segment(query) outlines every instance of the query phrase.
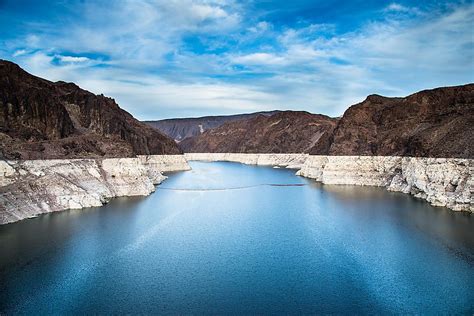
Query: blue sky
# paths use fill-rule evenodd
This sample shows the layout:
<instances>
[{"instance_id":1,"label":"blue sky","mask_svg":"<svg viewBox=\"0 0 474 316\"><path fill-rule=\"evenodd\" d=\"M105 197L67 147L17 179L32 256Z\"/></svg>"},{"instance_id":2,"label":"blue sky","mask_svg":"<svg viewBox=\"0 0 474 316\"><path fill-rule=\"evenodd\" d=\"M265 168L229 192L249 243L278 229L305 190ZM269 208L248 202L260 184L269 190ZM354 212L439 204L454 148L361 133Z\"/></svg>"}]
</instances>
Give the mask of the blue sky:
<instances>
[{"instance_id":1,"label":"blue sky","mask_svg":"<svg viewBox=\"0 0 474 316\"><path fill-rule=\"evenodd\" d=\"M139 119L153 119L239 113L276 109L304 110L335 116L341 115L348 106L361 101L369 94L376 93L389 96L403 96L423 89L474 82L474 5L472 1L391 1L359 0L349 1L289 0L269 1L198 0L84 0L78 1L0 0L0 58L14 61L31 73L52 80L73 81L88 90L115 98L120 105Z\"/></svg>"}]
</instances>

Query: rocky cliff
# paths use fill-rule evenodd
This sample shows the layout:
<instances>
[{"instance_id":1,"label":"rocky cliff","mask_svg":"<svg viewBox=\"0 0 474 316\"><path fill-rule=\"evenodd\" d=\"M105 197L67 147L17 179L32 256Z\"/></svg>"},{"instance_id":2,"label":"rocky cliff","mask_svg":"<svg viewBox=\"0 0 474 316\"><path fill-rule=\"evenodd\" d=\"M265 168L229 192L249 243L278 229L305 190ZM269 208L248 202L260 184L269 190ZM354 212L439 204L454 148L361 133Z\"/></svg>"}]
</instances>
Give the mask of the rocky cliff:
<instances>
[{"instance_id":1,"label":"rocky cliff","mask_svg":"<svg viewBox=\"0 0 474 316\"><path fill-rule=\"evenodd\" d=\"M189 161L207 161L209 162L218 161L237 162L250 165L271 166L282 167L292 169L298 169L302 168L308 157L308 154L259 154L234 153L185 153L184 156Z\"/></svg>"},{"instance_id":2,"label":"rocky cliff","mask_svg":"<svg viewBox=\"0 0 474 316\"><path fill-rule=\"evenodd\" d=\"M331 118L327 116L298 111L284 111L268 116L260 115L251 119L242 120L226 123L217 128L211 129L196 137L189 138L182 141L180 145L184 152L209 152L232 153L308 153L316 146L324 147L330 144L326 141L332 133L337 123L337 119Z\"/></svg>"},{"instance_id":3,"label":"rocky cliff","mask_svg":"<svg viewBox=\"0 0 474 316\"><path fill-rule=\"evenodd\" d=\"M334 156L298 154L268 154L204 153L188 153L184 155L188 160L209 161L230 161L258 165L275 166L298 169L297 174L330 185L349 185L378 186L385 187L389 190L411 194L418 198L426 200L433 205L447 207L456 211L465 211L474 213L474 163L473 159L405 157L395 156Z\"/></svg>"},{"instance_id":4,"label":"rocky cliff","mask_svg":"<svg viewBox=\"0 0 474 316\"><path fill-rule=\"evenodd\" d=\"M304 112L280 112L270 116L263 116L226 123L216 128L211 129L198 136L189 138L180 143L181 148L186 152L282 153L308 153L316 155L335 155L402 156L451 158L474 158L474 83L462 86L448 87L422 91L403 98L391 98L374 95L369 96L362 102L349 107L340 120L324 116L311 114Z\"/></svg>"},{"instance_id":5,"label":"rocky cliff","mask_svg":"<svg viewBox=\"0 0 474 316\"><path fill-rule=\"evenodd\" d=\"M151 121L143 121L145 123L161 132L179 142L186 138L197 136L210 129L218 127L224 124L224 123L253 118L259 115L269 116L278 112L279 111L271 111L267 112L259 112L246 114L242 114L222 116L209 116L194 118L180 118Z\"/></svg>"},{"instance_id":6,"label":"rocky cliff","mask_svg":"<svg viewBox=\"0 0 474 316\"><path fill-rule=\"evenodd\" d=\"M72 83L52 82L30 75L17 65L0 59L0 158L15 159L74 158L83 157L132 157L136 155L163 154L179 154L180 150L173 140L145 124L140 122L118 106L113 99L85 91Z\"/></svg>"},{"instance_id":7,"label":"rocky cliff","mask_svg":"<svg viewBox=\"0 0 474 316\"><path fill-rule=\"evenodd\" d=\"M474 202L473 198L474 188L473 173L474 163L472 159L455 159L387 156L309 156L302 168L296 174L314 179L325 184L383 186L389 190L412 194L416 197L423 199L436 206L444 206L457 211L463 211L474 212Z\"/></svg>"},{"instance_id":8,"label":"rocky cliff","mask_svg":"<svg viewBox=\"0 0 474 316\"><path fill-rule=\"evenodd\" d=\"M358 155L438 157L474 158L474 83L462 86L440 88L422 91L403 98L389 98L376 95L372 95L362 102L352 106L345 112L333 134L330 148L328 152L312 152L314 153L336 155Z\"/></svg>"},{"instance_id":9,"label":"rocky cliff","mask_svg":"<svg viewBox=\"0 0 474 316\"><path fill-rule=\"evenodd\" d=\"M154 184L160 184L166 177L163 172L186 170L190 169L183 155L156 155L152 156L140 156L136 158L77 159L59 159L15 161L0 161L0 224L12 222L50 212L88 207L101 206L113 197L124 196L138 196L147 195L154 191Z\"/></svg>"}]
</instances>

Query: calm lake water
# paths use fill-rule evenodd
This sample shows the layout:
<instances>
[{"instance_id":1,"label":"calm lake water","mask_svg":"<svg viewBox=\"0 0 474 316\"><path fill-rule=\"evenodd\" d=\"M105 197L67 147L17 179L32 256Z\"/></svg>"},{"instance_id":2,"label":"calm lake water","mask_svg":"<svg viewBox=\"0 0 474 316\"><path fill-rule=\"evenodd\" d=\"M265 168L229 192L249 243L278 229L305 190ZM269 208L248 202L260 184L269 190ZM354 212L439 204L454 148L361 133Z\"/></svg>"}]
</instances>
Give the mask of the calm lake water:
<instances>
[{"instance_id":1,"label":"calm lake water","mask_svg":"<svg viewBox=\"0 0 474 316\"><path fill-rule=\"evenodd\" d=\"M0 313L48 314L53 313L213 313L217 314L384 313L474 313L474 216L431 206L427 203L399 193L391 193L379 188L322 185L294 175L294 171L229 163L194 163L191 171L172 174L150 197L115 199L104 207L55 213L0 227ZM303 186L272 186L259 184L303 184ZM207 190L235 188L231 190Z\"/></svg>"}]
</instances>

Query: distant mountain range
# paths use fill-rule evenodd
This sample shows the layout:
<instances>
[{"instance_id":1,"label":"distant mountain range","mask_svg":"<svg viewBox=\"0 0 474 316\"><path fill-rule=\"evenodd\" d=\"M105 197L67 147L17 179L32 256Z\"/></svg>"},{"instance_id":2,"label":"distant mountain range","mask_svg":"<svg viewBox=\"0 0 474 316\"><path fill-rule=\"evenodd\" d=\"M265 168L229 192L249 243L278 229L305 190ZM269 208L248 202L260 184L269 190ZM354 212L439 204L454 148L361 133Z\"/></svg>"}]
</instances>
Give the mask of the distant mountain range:
<instances>
[{"instance_id":1,"label":"distant mountain range","mask_svg":"<svg viewBox=\"0 0 474 316\"><path fill-rule=\"evenodd\" d=\"M314 146L323 142L331 136L338 120L327 116L300 111L281 111L270 116L266 115L260 115L253 117L225 123L218 127L209 130L198 136L186 138L179 144L184 152L234 152L257 153L311 152Z\"/></svg>"},{"instance_id":2,"label":"distant mountain range","mask_svg":"<svg viewBox=\"0 0 474 316\"><path fill-rule=\"evenodd\" d=\"M305 153L325 155L387 155L474 158L474 84L425 90L403 98L390 98L372 94L362 102L349 107L340 119L301 111L275 111L227 116L222 116L140 122L118 106L113 99L91 93L72 83L47 81L27 73L14 63L0 59L0 159L28 159L102 157L129 157L142 154L177 154L183 152L285 153Z\"/></svg>"},{"instance_id":3,"label":"distant mountain range","mask_svg":"<svg viewBox=\"0 0 474 316\"><path fill-rule=\"evenodd\" d=\"M214 125L208 125L204 131L196 132L196 127L204 123L198 119L178 119L180 128L179 133L162 128L163 132L173 137L181 135L180 147L186 152L282 153L297 152L325 155L387 155L474 158L474 83L461 86L447 87L421 91L403 98L392 98L375 95L370 95L362 102L349 107L340 119L304 112L284 111L261 114L255 113L245 116L219 117ZM213 122L213 117L206 117L205 121ZM163 125L155 122L159 129Z\"/></svg>"},{"instance_id":4,"label":"distant mountain range","mask_svg":"<svg viewBox=\"0 0 474 316\"><path fill-rule=\"evenodd\" d=\"M117 105L113 99L99 95L95 95L71 83L61 82L51 82L32 75L21 69L18 65L4 60L0 60L0 158L20 159L68 158L91 157L128 157L140 154L177 154L181 152L175 142L155 129L137 120Z\"/></svg>"},{"instance_id":5,"label":"distant mountain range","mask_svg":"<svg viewBox=\"0 0 474 316\"><path fill-rule=\"evenodd\" d=\"M280 111L265 111L253 113L245 114L213 116L208 116L193 118L177 118L143 122L159 130L170 137L179 142L186 138L197 136L210 129L218 127L225 123L245 119L250 119L259 115L270 116Z\"/></svg>"}]
</instances>

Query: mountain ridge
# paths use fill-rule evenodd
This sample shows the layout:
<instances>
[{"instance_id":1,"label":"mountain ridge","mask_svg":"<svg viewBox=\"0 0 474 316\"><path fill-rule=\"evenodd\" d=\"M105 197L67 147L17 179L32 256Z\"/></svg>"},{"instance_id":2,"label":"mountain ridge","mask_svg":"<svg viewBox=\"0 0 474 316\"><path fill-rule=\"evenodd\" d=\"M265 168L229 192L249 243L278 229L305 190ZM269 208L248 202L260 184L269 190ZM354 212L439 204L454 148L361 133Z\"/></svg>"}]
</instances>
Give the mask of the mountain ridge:
<instances>
[{"instance_id":1,"label":"mountain ridge","mask_svg":"<svg viewBox=\"0 0 474 316\"><path fill-rule=\"evenodd\" d=\"M209 129L218 127L224 123L244 119L249 119L259 115L265 115L270 116L278 112L278 110L272 111L264 111L230 115L225 115L207 116L183 118L175 118L159 120L151 120L141 121L159 130L176 141L179 142L189 137L197 136Z\"/></svg>"},{"instance_id":2,"label":"mountain ridge","mask_svg":"<svg viewBox=\"0 0 474 316\"><path fill-rule=\"evenodd\" d=\"M241 153L290 152L296 153L303 152L318 155L413 156L417 157L460 158L474 158L474 84L470 83L465 85L435 88L423 90L404 97L387 97L375 94L367 96L365 100L349 107L340 118L330 118L338 122L336 126L317 136L313 148L308 148L294 145L293 134L297 134L309 141L312 136L307 125L312 122L302 122L293 117L294 121L288 120L289 126L282 126L282 130L273 130L277 134L286 134L288 139L293 142L279 142L283 147L271 149L264 139L256 140L249 137L259 138L255 131L261 127L255 118L233 122L227 122L216 128L208 130L200 135L185 139L180 145L184 152L228 152ZM246 142L254 143L250 146L241 145ZM280 115L292 111L280 111ZM272 134L266 134L266 138L272 138ZM275 114L266 119L270 121Z\"/></svg>"},{"instance_id":3,"label":"mountain ridge","mask_svg":"<svg viewBox=\"0 0 474 316\"><path fill-rule=\"evenodd\" d=\"M182 152L173 141L158 131L136 120L131 114L120 108L114 99L86 91L75 84L62 81L53 82L30 74L14 63L0 59L0 156L7 159L85 158L108 157L131 157L142 154L178 154Z\"/></svg>"}]
</instances>

